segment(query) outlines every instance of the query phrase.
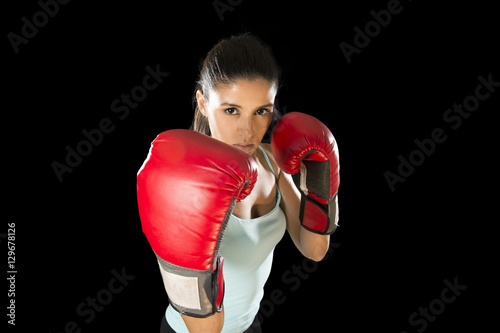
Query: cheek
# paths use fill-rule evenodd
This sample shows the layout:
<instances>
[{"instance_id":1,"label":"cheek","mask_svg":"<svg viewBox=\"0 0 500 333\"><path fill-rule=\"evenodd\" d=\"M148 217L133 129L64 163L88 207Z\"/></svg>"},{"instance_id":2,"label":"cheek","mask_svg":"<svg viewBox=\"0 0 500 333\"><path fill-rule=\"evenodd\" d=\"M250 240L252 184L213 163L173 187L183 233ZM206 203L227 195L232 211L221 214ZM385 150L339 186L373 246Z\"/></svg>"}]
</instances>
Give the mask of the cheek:
<instances>
[{"instance_id":1,"label":"cheek","mask_svg":"<svg viewBox=\"0 0 500 333\"><path fill-rule=\"evenodd\" d=\"M272 116L267 116L265 117L258 117L257 124L258 122L258 129L260 135L261 133L261 136L265 136L264 135L270 125L272 120Z\"/></svg>"},{"instance_id":2,"label":"cheek","mask_svg":"<svg viewBox=\"0 0 500 333\"><path fill-rule=\"evenodd\" d=\"M226 140L230 138L235 127L230 118L216 112L209 118L209 122L211 129L213 137L223 141L228 141Z\"/></svg>"}]
</instances>

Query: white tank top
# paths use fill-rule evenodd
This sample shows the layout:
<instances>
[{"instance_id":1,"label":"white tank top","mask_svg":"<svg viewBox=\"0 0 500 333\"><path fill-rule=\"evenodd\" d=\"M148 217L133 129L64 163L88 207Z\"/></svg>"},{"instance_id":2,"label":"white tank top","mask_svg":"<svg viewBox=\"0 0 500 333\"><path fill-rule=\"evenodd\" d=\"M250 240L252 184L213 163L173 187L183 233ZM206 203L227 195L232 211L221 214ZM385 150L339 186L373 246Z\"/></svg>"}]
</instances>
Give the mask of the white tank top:
<instances>
[{"instance_id":1,"label":"white tank top","mask_svg":"<svg viewBox=\"0 0 500 333\"><path fill-rule=\"evenodd\" d=\"M274 248L284 235L286 228L286 220L285 215L279 205L281 200L281 193L277 187L276 204L272 211L262 216L252 219L241 219L231 214L220 248L219 253L224 259L224 265L223 272L225 281L224 312L225 321L222 333L240 333L246 330L252 323L258 311L263 295L265 283L269 276L272 264ZM166 312L166 317L170 326L178 333L189 333L180 314L169 305ZM275 172L264 150L259 146L269 166L276 178Z\"/></svg>"}]
</instances>

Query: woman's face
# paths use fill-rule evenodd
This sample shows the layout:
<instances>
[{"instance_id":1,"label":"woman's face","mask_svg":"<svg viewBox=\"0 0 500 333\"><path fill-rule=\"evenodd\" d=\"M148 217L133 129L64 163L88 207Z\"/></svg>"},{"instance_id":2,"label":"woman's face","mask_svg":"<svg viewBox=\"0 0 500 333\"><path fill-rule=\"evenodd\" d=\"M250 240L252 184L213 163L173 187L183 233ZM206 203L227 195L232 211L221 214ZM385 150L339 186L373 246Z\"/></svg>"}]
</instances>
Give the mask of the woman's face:
<instances>
[{"instance_id":1,"label":"woman's face","mask_svg":"<svg viewBox=\"0 0 500 333\"><path fill-rule=\"evenodd\" d=\"M251 155L255 152L267 130L271 122L276 92L276 86L263 78L252 80L238 80L231 84L226 85L222 85L216 89L208 92L208 96L204 96L199 90L197 94L198 105L201 111L208 119L212 137L231 145Z\"/></svg>"}]
</instances>

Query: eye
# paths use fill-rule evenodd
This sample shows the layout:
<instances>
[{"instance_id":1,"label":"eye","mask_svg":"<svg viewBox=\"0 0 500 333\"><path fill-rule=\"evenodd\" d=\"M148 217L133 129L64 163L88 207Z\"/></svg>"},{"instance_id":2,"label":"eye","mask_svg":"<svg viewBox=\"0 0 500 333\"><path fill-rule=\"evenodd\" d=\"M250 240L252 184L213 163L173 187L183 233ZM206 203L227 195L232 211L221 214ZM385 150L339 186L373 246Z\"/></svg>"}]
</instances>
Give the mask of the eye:
<instances>
[{"instance_id":1,"label":"eye","mask_svg":"<svg viewBox=\"0 0 500 333\"><path fill-rule=\"evenodd\" d=\"M225 113L231 115L235 115L237 113L237 109L235 108L228 108L224 110Z\"/></svg>"},{"instance_id":2,"label":"eye","mask_svg":"<svg viewBox=\"0 0 500 333\"><path fill-rule=\"evenodd\" d=\"M271 111L270 110L266 108L263 108L256 111L257 116L258 115L265 115L269 113L271 113Z\"/></svg>"}]
</instances>

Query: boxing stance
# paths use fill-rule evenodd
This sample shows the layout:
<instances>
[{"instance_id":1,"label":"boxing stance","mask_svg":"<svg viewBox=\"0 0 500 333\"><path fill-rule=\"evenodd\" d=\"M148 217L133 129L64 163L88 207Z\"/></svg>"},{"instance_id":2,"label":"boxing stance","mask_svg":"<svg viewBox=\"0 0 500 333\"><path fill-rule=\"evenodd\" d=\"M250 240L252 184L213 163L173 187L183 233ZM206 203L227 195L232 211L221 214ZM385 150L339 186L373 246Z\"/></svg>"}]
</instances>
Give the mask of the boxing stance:
<instances>
[{"instance_id":1,"label":"boxing stance","mask_svg":"<svg viewBox=\"0 0 500 333\"><path fill-rule=\"evenodd\" d=\"M270 273L274 248L287 230L296 246L306 257L318 261L322 259L328 248L330 235L336 230L338 218L337 193L339 185L338 149L334 138L328 128L317 119L304 113L292 112L281 117L274 125L270 145L261 142L275 115L274 103L277 87L277 74L273 70L273 63L263 46L253 37L245 35L220 42L207 56L201 74L200 86L196 93L197 109L193 130L171 130L161 133L152 143L149 154L137 175L137 189L139 212L144 232L156 256L170 304L163 319L162 332L257 332L256 317L263 294L263 287Z\"/></svg>"}]
</instances>

